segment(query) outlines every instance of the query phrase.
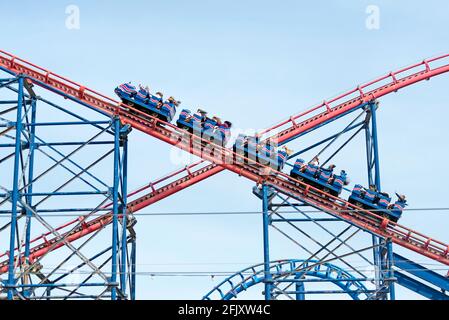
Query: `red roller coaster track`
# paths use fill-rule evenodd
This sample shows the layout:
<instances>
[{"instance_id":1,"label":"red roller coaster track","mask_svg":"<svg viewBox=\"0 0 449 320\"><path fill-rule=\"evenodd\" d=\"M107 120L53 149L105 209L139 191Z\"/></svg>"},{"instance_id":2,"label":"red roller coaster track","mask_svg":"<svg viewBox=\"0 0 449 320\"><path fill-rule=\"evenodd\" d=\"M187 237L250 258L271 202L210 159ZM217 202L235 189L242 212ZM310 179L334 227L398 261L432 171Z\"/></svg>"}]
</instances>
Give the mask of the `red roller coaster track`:
<instances>
[{"instance_id":1,"label":"red roller coaster track","mask_svg":"<svg viewBox=\"0 0 449 320\"><path fill-rule=\"evenodd\" d=\"M207 178L225 169L229 170L258 183L264 182L284 193L317 208L385 238L390 238L393 242L449 266L449 247L445 244L407 228L386 220L381 220L373 214L298 181L292 179L286 174L277 171L275 175L262 175L260 169L247 164L222 162L223 160L235 157L242 158L228 149L214 145L214 154L202 152L200 148L193 148L185 138L196 139L177 127L148 116L144 118L129 112L129 107L90 89L5 52L0 50L0 67L14 75L24 74L35 84L83 103L109 114L120 117L122 121L143 132L200 157L204 160L187 167L169 176L170 178L182 173L188 174L157 189L153 185L162 183L166 178L147 186L153 188L150 193L129 203L128 207L130 212L134 212ZM274 134L281 143L351 111L363 104L410 85L449 71L448 54L443 56L427 60L384 76L312 108L259 133L260 136L266 136L277 131L281 131ZM43 236L36 239L45 241L31 249L30 259L34 260L67 243L78 239L107 225L111 220L110 213L90 221L78 221L76 226L59 237L48 240ZM6 272L6 261L0 264L0 273ZM197 169L205 160L214 163ZM76 222L70 222L58 229L63 229ZM443 64L432 69L432 64Z\"/></svg>"}]
</instances>

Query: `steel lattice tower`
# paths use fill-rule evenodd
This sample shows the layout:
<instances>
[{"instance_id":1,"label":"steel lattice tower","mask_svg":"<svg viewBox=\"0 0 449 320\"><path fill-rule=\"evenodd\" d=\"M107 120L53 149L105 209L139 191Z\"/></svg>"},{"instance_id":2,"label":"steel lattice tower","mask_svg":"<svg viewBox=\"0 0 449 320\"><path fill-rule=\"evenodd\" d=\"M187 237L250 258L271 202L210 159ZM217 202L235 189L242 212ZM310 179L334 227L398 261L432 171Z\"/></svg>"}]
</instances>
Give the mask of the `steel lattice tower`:
<instances>
[{"instance_id":1,"label":"steel lattice tower","mask_svg":"<svg viewBox=\"0 0 449 320\"><path fill-rule=\"evenodd\" d=\"M65 102L63 106L51 102L35 95L31 84L25 76L0 80L2 93L0 126L3 130L0 134L0 145L2 173L12 174L8 177L2 174L0 207L3 218L10 217L10 221L2 220L2 239L9 232L9 246L1 248L8 258L8 264L2 264L2 268L7 268L7 278L2 278L3 287L10 299L14 297L34 299L49 298L96 298L109 296L113 299L131 298L134 294L135 278L130 278L130 268L134 268L135 254L135 235L132 230L132 221L127 221L127 150L129 126L123 126L118 118L94 111L90 120L80 116L73 109L73 103ZM100 215L108 214L111 223L75 245L70 242L71 232L87 223L87 219ZM56 260L49 257L44 253L37 259L35 252L30 253L30 245L52 236L56 238L51 244L52 249L65 246ZM95 239L103 238L103 248L98 248L98 243L94 244L96 254L89 256L84 254ZM45 121L49 114L53 121ZM5 96L11 97L4 101Z\"/></svg>"}]
</instances>

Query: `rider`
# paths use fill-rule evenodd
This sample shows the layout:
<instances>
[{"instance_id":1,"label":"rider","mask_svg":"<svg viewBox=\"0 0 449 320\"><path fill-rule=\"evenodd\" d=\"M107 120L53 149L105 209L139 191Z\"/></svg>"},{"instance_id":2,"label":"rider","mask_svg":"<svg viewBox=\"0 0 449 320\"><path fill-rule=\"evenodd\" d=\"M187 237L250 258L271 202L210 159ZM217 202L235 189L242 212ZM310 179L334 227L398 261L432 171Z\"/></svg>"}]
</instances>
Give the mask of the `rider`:
<instances>
[{"instance_id":1,"label":"rider","mask_svg":"<svg viewBox=\"0 0 449 320\"><path fill-rule=\"evenodd\" d=\"M223 128L224 126L225 134L225 139L224 137L225 144L228 142L231 135L231 133L232 123L229 121L224 121Z\"/></svg>"},{"instance_id":2,"label":"rider","mask_svg":"<svg viewBox=\"0 0 449 320\"><path fill-rule=\"evenodd\" d=\"M340 175L332 174L332 176L329 181L329 184L333 185L339 188L341 188L345 185L348 185L349 183L349 179L347 176L347 172L346 174L345 170L341 170Z\"/></svg>"},{"instance_id":3,"label":"rider","mask_svg":"<svg viewBox=\"0 0 449 320\"><path fill-rule=\"evenodd\" d=\"M218 117L214 116L212 119L216 122L216 125L217 127L222 124L221 119Z\"/></svg>"},{"instance_id":4,"label":"rider","mask_svg":"<svg viewBox=\"0 0 449 320\"><path fill-rule=\"evenodd\" d=\"M316 166L319 166L319 160L318 156L316 156L308 163Z\"/></svg>"},{"instance_id":5,"label":"rider","mask_svg":"<svg viewBox=\"0 0 449 320\"><path fill-rule=\"evenodd\" d=\"M316 177L317 171L318 173L319 165L319 160L317 156L315 156L308 164L305 169L305 173L314 177Z\"/></svg>"},{"instance_id":6,"label":"rider","mask_svg":"<svg viewBox=\"0 0 449 320\"><path fill-rule=\"evenodd\" d=\"M373 203L375 203L378 197L377 196L377 189L376 185L372 184L369 187L369 189L365 189L365 193L364 198L368 200Z\"/></svg>"},{"instance_id":7,"label":"rider","mask_svg":"<svg viewBox=\"0 0 449 320\"><path fill-rule=\"evenodd\" d=\"M319 178L327 183L332 183L330 182L333 177L333 170L336 166L334 164L330 164L327 169L321 168L320 174Z\"/></svg>"},{"instance_id":8,"label":"rider","mask_svg":"<svg viewBox=\"0 0 449 320\"><path fill-rule=\"evenodd\" d=\"M145 88L140 84L139 85L139 91L137 92L137 96L146 103L147 103L147 99L149 96L149 89L147 85Z\"/></svg>"},{"instance_id":9,"label":"rider","mask_svg":"<svg viewBox=\"0 0 449 320\"><path fill-rule=\"evenodd\" d=\"M224 145L226 145L230 137L231 131L230 133L231 126L232 128L232 123L228 121L224 121L224 122L219 124L218 126L218 130L220 131Z\"/></svg>"},{"instance_id":10,"label":"rider","mask_svg":"<svg viewBox=\"0 0 449 320\"><path fill-rule=\"evenodd\" d=\"M198 108L197 112L193 114L192 118L193 122L193 127L194 131L198 132L202 132L203 127L205 122L207 118L207 112L203 110L200 108Z\"/></svg>"},{"instance_id":11,"label":"rider","mask_svg":"<svg viewBox=\"0 0 449 320\"><path fill-rule=\"evenodd\" d=\"M163 103L163 94L160 92L156 92L155 95L159 98L155 98L157 99L157 106L156 106L158 109L162 107Z\"/></svg>"},{"instance_id":12,"label":"rider","mask_svg":"<svg viewBox=\"0 0 449 320\"><path fill-rule=\"evenodd\" d=\"M283 146L281 151L278 152L277 158L279 165L279 170L282 170L288 158L293 152L294 151L290 149L286 146Z\"/></svg>"},{"instance_id":13,"label":"rider","mask_svg":"<svg viewBox=\"0 0 449 320\"><path fill-rule=\"evenodd\" d=\"M200 108L198 108L197 112L193 114L193 117L194 121L197 121L203 124L207 117L207 112L205 111Z\"/></svg>"},{"instance_id":14,"label":"rider","mask_svg":"<svg viewBox=\"0 0 449 320\"><path fill-rule=\"evenodd\" d=\"M407 196L400 194L396 193L396 195L398 199L394 204L390 204L388 207L388 209L399 210L401 213L407 204L406 197Z\"/></svg>"}]
</instances>

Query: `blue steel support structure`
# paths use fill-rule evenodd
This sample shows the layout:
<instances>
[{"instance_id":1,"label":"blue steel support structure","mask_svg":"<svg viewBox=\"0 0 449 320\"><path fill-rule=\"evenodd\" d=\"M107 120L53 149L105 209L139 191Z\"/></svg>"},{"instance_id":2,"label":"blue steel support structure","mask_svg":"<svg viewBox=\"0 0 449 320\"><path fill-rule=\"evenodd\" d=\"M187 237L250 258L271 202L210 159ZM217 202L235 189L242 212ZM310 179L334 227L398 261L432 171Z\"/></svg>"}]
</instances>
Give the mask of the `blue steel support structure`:
<instances>
[{"instance_id":1,"label":"blue steel support structure","mask_svg":"<svg viewBox=\"0 0 449 320\"><path fill-rule=\"evenodd\" d=\"M111 295L112 300L117 300L117 287L116 289L117 275L118 241L118 226L119 204L118 200L119 192L119 160L120 154L119 150L120 146L120 120L117 118L113 120L114 142L114 171L113 175L114 179L113 186L113 207L112 240L112 259L111 282L112 286Z\"/></svg>"},{"instance_id":2,"label":"blue steel support structure","mask_svg":"<svg viewBox=\"0 0 449 320\"><path fill-rule=\"evenodd\" d=\"M333 294L350 291L351 281L348 281L348 287L343 286L343 291L323 290L312 290L308 287L317 282L302 278L302 275L310 272L310 268L295 270L279 277L269 266L272 255L269 238L269 230L275 230L299 247L302 259L304 254L309 257L304 263L313 260L318 264L336 261L352 274L352 278L364 282L367 286L362 290L367 299L395 300L395 282L428 298L435 299L448 299L443 289L447 282L442 285L441 276L437 276L428 270L423 270L418 275L411 272L410 263L398 262L397 256L393 252L391 239L383 239L371 233L368 246L358 249L350 241L361 229L348 224L335 217L324 217L323 213L316 209L280 193L270 185L263 184L253 188L253 193L263 201L263 247L264 251L263 278L266 299L277 299L282 296L287 296L291 299L304 300L307 294ZM320 146L324 145L317 155L321 156L326 151L330 152L330 156L320 165L325 166L333 158L360 133L365 132L365 140L368 181L369 185L373 184L381 191L380 165L377 121L376 112L378 105L376 101L370 101L362 106L363 111L341 131L326 138L312 144L291 155L289 159L295 159L300 155L303 159L307 153ZM374 276L370 275L368 269L364 272L355 267L352 260L346 258L350 256L357 258L364 265L369 264L374 270ZM342 135L354 131L348 139L333 151L328 150ZM313 234L309 231L314 227L321 229L322 235L317 236L317 232ZM335 232L336 225L346 225L341 232ZM402 271L406 271L419 279L406 275ZM432 285L441 288L442 292L438 292ZM235 290L231 296L224 295L223 298L234 297ZM291 229L287 231L279 226L286 226ZM330 237L329 242L324 242L325 236ZM366 116L363 121L357 121L361 116ZM307 223L307 228L301 228L302 223ZM432 286L427 285L420 280L428 281ZM287 208L291 211L281 211ZM345 192L352 191L344 188ZM294 167L287 162L287 166ZM396 270L402 268L401 273ZM296 237L292 232L297 232ZM296 275L292 280L291 275Z\"/></svg>"},{"instance_id":3,"label":"blue steel support structure","mask_svg":"<svg viewBox=\"0 0 449 320\"><path fill-rule=\"evenodd\" d=\"M263 215L263 242L264 264L264 279L265 287L264 294L266 300L271 300L272 296L272 283L270 267L269 244L269 230L270 218L269 209L268 188L265 184L262 187L262 193Z\"/></svg>"},{"instance_id":4,"label":"blue steel support structure","mask_svg":"<svg viewBox=\"0 0 449 320\"><path fill-rule=\"evenodd\" d=\"M291 291L292 299L301 300L305 299L306 294L341 294L346 295L355 300L359 300L366 299L372 292L364 285L373 279L359 279L354 277L344 269L332 264L317 260L282 259L270 262L270 269L273 280L278 286L281 284L295 284L295 289ZM265 264L263 263L258 265L254 265L240 271L228 277L223 280L203 297L203 300L219 299L226 300L237 298L239 294L244 292L259 284L264 283L265 279ZM317 283L331 283L340 290L305 290L305 282L310 284Z\"/></svg>"},{"instance_id":5,"label":"blue steel support structure","mask_svg":"<svg viewBox=\"0 0 449 320\"><path fill-rule=\"evenodd\" d=\"M36 95L25 77L20 76L16 78L0 79L0 173L0 235L8 233L9 240L7 246L0 251L8 253L0 257L0 267L4 267L7 272L0 276L0 297L11 299L135 299L136 236L133 227L136 219L127 215L127 194L128 136L130 128L121 124L120 119L87 109L88 116L76 111L78 100L65 100L63 106ZM69 231L85 227L85 220L111 211L111 225L105 225L88 238L68 241ZM54 246L63 244L66 249L60 251L57 258L45 254L35 258L31 249L41 242L45 242L47 235L59 237ZM112 230L109 245L103 250L90 241L107 229ZM36 119L48 118L54 121L41 122ZM94 121L87 120L88 117L101 117ZM102 168L112 168L107 175ZM55 137L61 141L54 141Z\"/></svg>"},{"instance_id":6,"label":"blue steel support structure","mask_svg":"<svg viewBox=\"0 0 449 320\"><path fill-rule=\"evenodd\" d=\"M33 181L34 164L34 157L36 145L35 144L35 134L36 126L31 125L30 132L30 136L29 149L30 157L29 166L28 181ZM31 232L32 210L26 210L26 228L25 251L25 263L26 267L30 263L29 258L30 250ZM31 122L27 124L33 124L36 122L36 108L37 102L35 97L32 97L31 108ZM32 209L33 206L33 196L32 198L33 190L33 184L31 183L27 189L28 196L26 200L28 204ZM24 291L25 296L29 296L29 291Z\"/></svg>"},{"instance_id":7,"label":"blue steel support structure","mask_svg":"<svg viewBox=\"0 0 449 320\"><path fill-rule=\"evenodd\" d=\"M302 282L298 281L296 284L296 300L305 300L305 287L304 282ZM299 280L300 278L300 276L296 276L295 279L295 280Z\"/></svg>"},{"instance_id":8,"label":"blue steel support structure","mask_svg":"<svg viewBox=\"0 0 449 320\"><path fill-rule=\"evenodd\" d=\"M14 287L16 283L14 265L15 263L14 254L16 242L17 224L17 218L19 195L19 186L20 164L20 156L22 144L21 145L22 127L22 118L24 91L24 81L23 77L18 77L18 96L16 117L16 121L14 125L15 129L15 138L13 174L13 181L12 183L13 187L11 196L12 200L11 203L12 207L11 212L10 235L9 252L8 282L8 292L7 296L9 300L12 300L15 292Z\"/></svg>"},{"instance_id":9,"label":"blue steel support structure","mask_svg":"<svg viewBox=\"0 0 449 320\"><path fill-rule=\"evenodd\" d=\"M372 236L373 248L373 254L376 276L376 282L379 292L379 299L387 299L389 294L390 299L395 300L395 295L394 283L392 280L394 277L394 273L391 260L393 250L391 241L387 240L386 242L374 235ZM378 106L377 102L373 101L366 106L366 110L368 115L365 125L366 148L367 158L368 180L368 185L375 185L378 191L381 191L380 169L380 165L378 141L377 118L376 112Z\"/></svg>"},{"instance_id":10,"label":"blue steel support structure","mask_svg":"<svg viewBox=\"0 0 449 320\"><path fill-rule=\"evenodd\" d=\"M130 296L131 300L135 300L136 298L136 249L137 251L136 244L136 240L134 236L131 242L131 264L130 269L131 267L130 284Z\"/></svg>"},{"instance_id":11,"label":"blue steel support structure","mask_svg":"<svg viewBox=\"0 0 449 320\"><path fill-rule=\"evenodd\" d=\"M120 119L117 117L113 119L114 142L114 174L113 197L113 211L112 234L112 259L111 282L112 286L111 293L112 300L129 298L126 295L126 280L127 282L126 266L128 254L128 241L135 241L134 237L128 238L127 234L128 224L127 213L126 209L127 203L127 160L128 140L127 138L129 126L121 127ZM121 230L118 228L121 223ZM135 259L135 252L132 257ZM120 295L117 294L119 288ZM119 279L116 278L119 274Z\"/></svg>"},{"instance_id":12,"label":"blue steel support structure","mask_svg":"<svg viewBox=\"0 0 449 320\"><path fill-rule=\"evenodd\" d=\"M267 185L263 184L253 188L253 193L262 200L263 210L262 222L263 228L263 268L260 273L262 279L260 282L264 284L264 293L265 299L279 299L283 297L299 300L305 300L307 294L340 294L349 293L354 299L363 296L369 297L376 293L376 290L371 290L357 284L364 282L368 283L373 280L357 270L345 256L350 255L359 256L369 262L359 252L371 249L371 246L358 251L347 243L360 230L350 233L351 226L345 227L343 231L337 234L323 224L323 222L335 223L341 220L310 216L301 205L291 201L287 196L279 194L277 190ZM300 247L309 257L288 272L281 272L279 268L274 268L270 259L270 240L269 233L270 229L274 229ZM319 282L306 276L313 275L315 271L320 269L328 261L337 261L344 264L346 274L351 274L351 276L343 275L346 285L339 286L341 290L313 290L313 285ZM331 240L326 243L321 242L321 236L314 238L307 230L314 226L318 226L327 234L331 236ZM281 229L280 225L288 225L305 238L300 241L290 232L288 234ZM288 217L279 210L283 208L290 208L304 218ZM315 252L310 250L300 242L313 241L317 248ZM342 246L351 249L349 254L340 255L338 251ZM331 279L333 270L329 269L328 273L329 279L324 281L335 285L336 283ZM307 228L300 228L297 223L308 223L312 225ZM351 295L354 286L358 286L356 295ZM306 289L306 283L310 284L311 288ZM320 260L315 260L321 255ZM235 288L232 292L236 292Z\"/></svg>"},{"instance_id":13,"label":"blue steel support structure","mask_svg":"<svg viewBox=\"0 0 449 320\"><path fill-rule=\"evenodd\" d=\"M122 158L121 159L120 186L122 201L119 208L121 215L121 223L122 227L121 234L121 240L120 249L121 253L120 260L121 258L120 271L120 289L122 293L126 293L127 285L126 287L127 277L127 265L126 265L128 256L128 237L127 233L128 227L128 223L132 221L127 219L127 182L128 150L128 133L126 127L121 130L120 139L120 145L122 146L123 150ZM135 264L135 255L133 255L131 260L134 266ZM129 241L135 242L135 236L132 235Z\"/></svg>"},{"instance_id":14,"label":"blue steel support structure","mask_svg":"<svg viewBox=\"0 0 449 320\"><path fill-rule=\"evenodd\" d=\"M352 279L368 283L377 282L375 290L364 288L363 292L368 299L386 299L385 292L390 292L393 299L394 293L391 282L386 284L391 286L386 289L384 283L392 276L384 274L392 268L384 264L390 263L389 254L384 258L382 254L385 241L372 235L372 245L357 249L354 245L350 244L350 240L359 234L360 229L346 223L338 223L342 221L335 217L323 217L322 215L310 214L306 208L313 209L282 194L269 185L262 184L253 189L253 193L262 200L263 210L263 233L264 273L265 299L277 299L287 295L290 299L304 300L307 294L333 294L342 293L342 290L312 290L315 282L301 277L311 270L307 268L304 272L296 272L293 280L289 275L273 278L273 269L270 273L270 259L272 255L270 251L269 230L274 229L299 247L301 252L306 255L305 264L310 260L327 261L336 261L353 274ZM345 127L339 132L310 145L291 155L288 159L294 159L318 147L322 148L317 155L321 156L326 150L331 155L322 163L323 167L332 159L360 133L365 130L366 138L368 170L368 176L370 184L376 184L380 189L379 155L377 137L377 127L375 113L377 105L374 101L365 104L359 114ZM359 259L363 265L367 263L380 271L373 277L359 271L349 256ZM346 141L335 147L335 151L328 150L341 136L350 133ZM313 228L318 228L322 234L318 236L309 232ZM334 231L337 225L344 226L340 232ZM375 253L372 259L368 258L370 250ZM292 215L282 209L290 208ZM283 231L284 226L288 227L291 231ZM351 285L352 281L348 281L348 292ZM308 227L302 228L302 223L306 223ZM312 244L304 245L307 241ZM293 235L292 230L298 234ZM366 117L361 121L360 117ZM292 166L288 162L286 166ZM326 243L325 238L329 239Z\"/></svg>"},{"instance_id":15,"label":"blue steel support structure","mask_svg":"<svg viewBox=\"0 0 449 320\"><path fill-rule=\"evenodd\" d=\"M392 252L391 259L395 267L401 271L394 272L399 284L415 292L416 292L429 299L436 300L449 300L449 278L442 275L406 258ZM408 273L409 275L402 273L404 272Z\"/></svg>"}]
</instances>

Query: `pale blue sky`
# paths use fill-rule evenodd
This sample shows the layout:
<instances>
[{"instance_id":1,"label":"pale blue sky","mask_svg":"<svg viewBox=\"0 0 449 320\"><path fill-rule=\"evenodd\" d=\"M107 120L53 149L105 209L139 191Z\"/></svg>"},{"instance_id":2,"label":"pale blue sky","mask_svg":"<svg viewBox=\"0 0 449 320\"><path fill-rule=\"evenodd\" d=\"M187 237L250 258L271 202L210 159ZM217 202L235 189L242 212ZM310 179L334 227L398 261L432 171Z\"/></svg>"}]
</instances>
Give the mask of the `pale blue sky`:
<instances>
[{"instance_id":1,"label":"pale blue sky","mask_svg":"<svg viewBox=\"0 0 449 320\"><path fill-rule=\"evenodd\" d=\"M279 1L252 1L48 1L44 3L33 1L0 1L3 28L1 48L111 96L116 85L125 81L142 82L179 99L184 107L200 106L233 122L236 128L265 128L322 100L387 72L429 57L449 52L449 2L439 1L412 4L408 1ZM410 208L448 207L447 192L448 171L443 169L448 153L447 148L449 105L449 75L444 75L382 99L378 117L383 189L392 193L397 190L408 195ZM136 228L139 236L138 268L142 271L193 270L232 271L262 261L261 216L158 217L140 217ZM259 210L261 205L251 194L252 183L229 173L223 173L144 210L150 212L238 211ZM170 147L134 131L131 137L129 186L131 190L178 167L169 161ZM199 298L217 283L209 278L168 278L140 276L138 290L139 298ZM406 212L400 223L447 242L448 212ZM338 167L347 169L353 183L366 182L363 140L359 139L335 160ZM303 258L296 248L274 236L274 258ZM70 3L80 7L80 30L67 30L65 9ZM380 7L380 30L367 30L365 7L372 4ZM319 135L294 142L291 147L297 150L317 137L332 133L345 123L324 129ZM402 297L415 297L401 290ZM172 270L162 264L174 263ZM416 256L399 248L400 253ZM431 170L424 171L423 167L430 164Z\"/></svg>"}]
</instances>

